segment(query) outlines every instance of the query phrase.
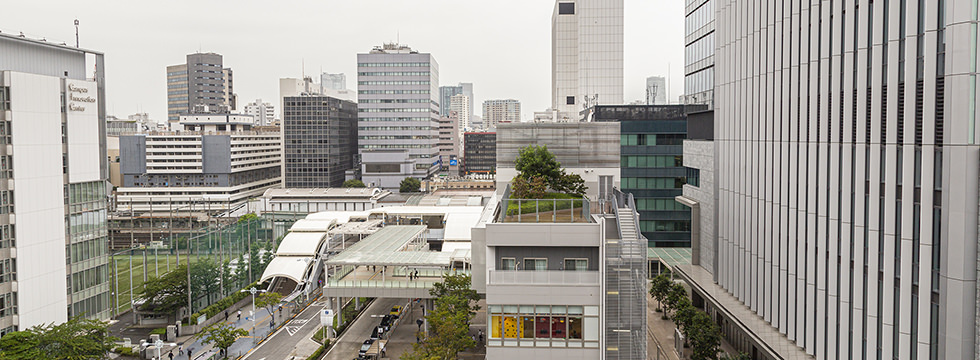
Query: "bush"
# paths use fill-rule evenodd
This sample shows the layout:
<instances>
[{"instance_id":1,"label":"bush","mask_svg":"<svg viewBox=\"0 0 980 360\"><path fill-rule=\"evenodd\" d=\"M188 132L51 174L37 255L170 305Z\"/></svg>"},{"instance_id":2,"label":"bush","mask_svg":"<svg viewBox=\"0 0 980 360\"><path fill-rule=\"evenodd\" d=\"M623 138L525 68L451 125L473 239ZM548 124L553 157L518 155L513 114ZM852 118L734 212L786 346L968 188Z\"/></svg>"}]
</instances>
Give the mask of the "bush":
<instances>
[{"instance_id":1,"label":"bush","mask_svg":"<svg viewBox=\"0 0 980 360\"><path fill-rule=\"evenodd\" d=\"M539 201L534 200L518 201L508 201L507 206L507 215L529 214L533 213L567 209L572 208L581 208L585 205L583 199L574 195L559 193L548 193Z\"/></svg>"},{"instance_id":2,"label":"bush","mask_svg":"<svg viewBox=\"0 0 980 360\"><path fill-rule=\"evenodd\" d=\"M152 336L153 334L160 335L165 335L167 330L165 329L167 328L155 328L157 329L153 329L150 333Z\"/></svg>"},{"instance_id":3,"label":"bush","mask_svg":"<svg viewBox=\"0 0 980 360\"><path fill-rule=\"evenodd\" d=\"M249 293L237 291L233 293L227 297L226 297L196 313L192 314L190 321L191 325L196 324L197 318L204 314L206 318L210 318L226 309L250 295ZM254 287L258 285L258 281L243 287L246 289Z\"/></svg>"},{"instance_id":4,"label":"bush","mask_svg":"<svg viewBox=\"0 0 980 360\"><path fill-rule=\"evenodd\" d=\"M347 188L363 188L367 186L360 180L356 179L355 179L351 179L343 182L342 187Z\"/></svg>"},{"instance_id":5,"label":"bush","mask_svg":"<svg viewBox=\"0 0 980 360\"><path fill-rule=\"evenodd\" d=\"M136 356L130 347L121 347L121 346L114 349L113 352L117 353L123 356Z\"/></svg>"},{"instance_id":6,"label":"bush","mask_svg":"<svg viewBox=\"0 0 980 360\"><path fill-rule=\"evenodd\" d=\"M329 340L326 340L312 355L307 358L307 360L317 360L321 358L319 357L322 357L326 350L329 346Z\"/></svg>"},{"instance_id":7,"label":"bush","mask_svg":"<svg viewBox=\"0 0 980 360\"><path fill-rule=\"evenodd\" d=\"M399 193L414 193L420 191L421 184L420 180L412 177L407 177L400 182L399 189Z\"/></svg>"}]
</instances>

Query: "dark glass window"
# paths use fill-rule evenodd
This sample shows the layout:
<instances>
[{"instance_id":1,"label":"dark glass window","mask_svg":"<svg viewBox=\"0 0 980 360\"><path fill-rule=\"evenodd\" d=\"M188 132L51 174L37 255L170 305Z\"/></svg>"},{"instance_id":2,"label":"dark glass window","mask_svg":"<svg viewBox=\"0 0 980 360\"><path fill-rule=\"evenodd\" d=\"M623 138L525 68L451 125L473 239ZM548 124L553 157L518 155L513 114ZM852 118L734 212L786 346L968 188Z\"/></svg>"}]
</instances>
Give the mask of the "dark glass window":
<instances>
[{"instance_id":1,"label":"dark glass window","mask_svg":"<svg viewBox=\"0 0 980 360\"><path fill-rule=\"evenodd\" d=\"M575 104L575 97L573 96L567 96L566 99L566 104L571 105Z\"/></svg>"},{"instance_id":2,"label":"dark glass window","mask_svg":"<svg viewBox=\"0 0 980 360\"><path fill-rule=\"evenodd\" d=\"M565 3L559 3L559 13L560 15L573 14L575 13L575 3L569 2Z\"/></svg>"}]
</instances>

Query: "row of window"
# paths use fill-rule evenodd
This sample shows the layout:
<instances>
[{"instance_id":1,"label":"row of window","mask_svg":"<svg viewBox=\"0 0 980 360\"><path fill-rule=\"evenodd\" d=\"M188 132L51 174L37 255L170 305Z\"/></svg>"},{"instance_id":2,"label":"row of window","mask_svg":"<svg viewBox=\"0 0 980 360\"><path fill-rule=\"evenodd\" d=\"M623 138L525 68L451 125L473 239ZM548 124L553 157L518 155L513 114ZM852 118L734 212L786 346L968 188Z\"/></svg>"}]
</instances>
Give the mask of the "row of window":
<instances>
[{"instance_id":1,"label":"row of window","mask_svg":"<svg viewBox=\"0 0 980 360\"><path fill-rule=\"evenodd\" d=\"M429 76L432 74L427 71L423 71L419 72L358 72L358 76Z\"/></svg>"},{"instance_id":2,"label":"row of window","mask_svg":"<svg viewBox=\"0 0 980 360\"><path fill-rule=\"evenodd\" d=\"M16 259L4 259L0 261L0 283L5 283L15 281L17 280L16 275Z\"/></svg>"},{"instance_id":3,"label":"row of window","mask_svg":"<svg viewBox=\"0 0 980 360\"><path fill-rule=\"evenodd\" d=\"M425 62L408 62L406 63L358 63L357 66L360 67L429 67L431 63Z\"/></svg>"},{"instance_id":4,"label":"row of window","mask_svg":"<svg viewBox=\"0 0 980 360\"><path fill-rule=\"evenodd\" d=\"M579 347L598 347L599 331L598 306L532 305L488 305L489 327L488 346L512 346Z\"/></svg>"},{"instance_id":5,"label":"row of window","mask_svg":"<svg viewBox=\"0 0 980 360\"><path fill-rule=\"evenodd\" d=\"M418 81L359 81L357 85L429 85L431 81L423 81Z\"/></svg>"},{"instance_id":6,"label":"row of window","mask_svg":"<svg viewBox=\"0 0 980 360\"><path fill-rule=\"evenodd\" d=\"M623 189L681 189L686 182L686 178L682 177L649 177L639 178L625 177L627 178L622 178L621 183Z\"/></svg>"},{"instance_id":7,"label":"row of window","mask_svg":"<svg viewBox=\"0 0 980 360\"><path fill-rule=\"evenodd\" d=\"M359 108L358 111L361 112L430 112L432 109L420 108Z\"/></svg>"},{"instance_id":8,"label":"row of window","mask_svg":"<svg viewBox=\"0 0 980 360\"><path fill-rule=\"evenodd\" d=\"M361 99L357 102L362 104L367 103L429 103L432 101L429 99Z\"/></svg>"},{"instance_id":9,"label":"row of window","mask_svg":"<svg viewBox=\"0 0 980 360\"><path fill-rule=\"evenodd\" d=\"M689 34L701 28L715 19L715 10L712 1L709 0L704 3L700 7L689 14L685 18L685 34Z\"/></svg>"},{"instance_id":10,"label":"row of window","mask_svg":"<svg viewBox=\"0 0 980 360\"><path fill-rule=\"evenodd\" d=\"M72 263L76 263L95 258L108 254L108 243L105 237L92 240L71 244L69 249L70 253L69 255Z\"/></svg>"},{"instance_id":11,"label":"row of window","mask_svg":"<svg viewBox=\"0 0 980 360\"><path fill-rule=\"evenodd\" d=\"M674 198L641 198L634 200L636 201L636 205L639 211L684 211L689 209L688 207L677 202L676 202Z\"/></svg>"},{"instance_id":12,"label":"row of window","mask_svg":"<svg viewBox=\"0 0 980 360\"><path fill-rule=\"evenodd\" d=\"M641 232L691 232L691 220L640 220L640 228Z\"/></svg>"},{"instance_id":13,"label":"row of window","mask_svg":"<svg viewBox=\"0 0 980 360\"><path fill-rule=\"evenodd\" d=\"M375 127L367 126L362 127L358 127L358 131L385 131L392 130L396 131L401 130L411 130L430 131L434 128L430 126L406 126L402 127L392 126L373 126Z\"/></svg>"},{"instance_id":14,"label":"row of window","mask_svg":"<svg viewBox=\"0 0 980 360\"><path fill-rule=\"evenodd\" d=\"M423 149L432 148L435 146L429 145L405 144L386 145L378 144L361 144L357 146L360 149Z\"/></svg>"},{"instance_id":15,"label":"row of window","mask_svg":"<svg viewBox=\"0 0 980 360\"><path fill-rule=\"evenodd\" d=\"M357 94L430 94L430 90L359 90Z\"/></svg>"},{"instance_id":16,"label":"row of window","mask_svg":"<svg viewBox=\"0 0 980 360\"><path fill-rule=\"evenodd\" d=\"M0 86L0 111L4 111L12 109L11 108L10 93L10 88L7 86Z\"/></svg>"},{"instance_id":17,"label":"row of window","mask_svg":"<svg viewBox=\"0 0 980 360\"><path fill-rule=\"evenodd\" d=\"M109 271L108 270L108 264L104 264L93 268L73 273L71 276L72 293L78 292L87 289L103 284L108 282Z\"/></svg>"},{"instance_id":18,"label":"row of window","mask_svg":"<svg viewBox=\"0 0 980 360\"><path fill-rule=\"evenodd\" d=\"M638 156L630 155L621 157L621 168L656 168L679 167L683 166L683 156L679 155L640 155Z\"/></svg>"},{"instance_id":19,"label":"row of window","mask_svg":"<svg viewBox=\"0 0 980 360\"><path fill-rule=\"evenodd\" d=\"M544 271L548 269L548 258L534 258L528 257L522 258L523 262L523 266L513 257L501 257L500 270L515 270L538 271ZM588 258L564 258L561 270L568 271L583 271L588 270Z\"/></svg>"},{"instance_id":20,"label":"row of window","mask_svg":"<svg viewBox=\"0 0 980 360\"><path fill-rule=\"evenodd\" d=\"M423 121L427 122L434 121L434 119L427 117L362 117L357 119L358 121L371 122L376 122L399 121Z\"/></svg>"},{"instance_id":21,"label":"row of window","mask_svg":"<svg viewBox=\"0 0 980 360\"><path fill-rule=\"evenodd\" d=\"M687 136L684 134L621 134L621 145L630 146L645 145L645 146L668 145L683 145L683 141Z\"/></svg>"}]
</instances>

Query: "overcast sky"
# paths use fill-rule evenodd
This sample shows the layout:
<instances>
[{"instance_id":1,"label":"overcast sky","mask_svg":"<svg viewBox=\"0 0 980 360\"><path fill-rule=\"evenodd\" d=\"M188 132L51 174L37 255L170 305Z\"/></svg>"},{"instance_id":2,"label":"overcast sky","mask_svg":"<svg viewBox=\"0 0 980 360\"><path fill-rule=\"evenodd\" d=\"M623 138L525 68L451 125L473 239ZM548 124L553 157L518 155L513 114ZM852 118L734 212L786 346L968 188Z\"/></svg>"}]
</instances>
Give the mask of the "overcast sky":
<instances>
[{"instance_id":1,"label":"overcast sky","mask_svg":"<svg viewBox=\"0 0 980 360\"><path fill-rule=\"evenodd\" d=\"M166 121L166 66L185 62L185 54L199 51L222 53L225 66L235 70L235 91L239 97L239 107L258 98L278 104L278 78L300 76L305 62L305 73L346 72L348 88L356 88L356 54L367 52L374 46L398 40L419 51L433 54L440 66L440 85L454 85L460 82L473 82L477 115L484 99L520 99L525 119L550 106L551 19L554 0L381 0L259 1L255 0L79 1L13 0L4 2L0 14L0 31L25 34L74 44L74 19L80 19L80 46L106 53L107 112L120 117L141 111L149 113L154 120ZM646 76L670 74L668 99L674 102L683 91L683 0L625 0L625 101L644 99Z\"/></svg>"}]
</instances>

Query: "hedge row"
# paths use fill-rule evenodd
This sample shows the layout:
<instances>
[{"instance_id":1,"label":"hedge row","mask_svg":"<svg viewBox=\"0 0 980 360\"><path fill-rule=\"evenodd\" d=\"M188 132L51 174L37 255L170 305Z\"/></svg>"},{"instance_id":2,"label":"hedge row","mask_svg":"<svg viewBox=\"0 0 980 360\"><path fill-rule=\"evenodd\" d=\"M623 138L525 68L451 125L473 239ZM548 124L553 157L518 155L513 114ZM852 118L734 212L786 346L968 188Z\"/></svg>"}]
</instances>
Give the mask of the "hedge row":
<instances>
[{"instance_id":1,"label":"hedge row","mask_svg":"<svg viewBox=\"0 0 980 360\"><path fill-rule=\"evenodd\" d=\"M324 342L312 355L307 358L307 360L319 360L320 358L329 346L330 340L329 342L329 339L324 341Z\"/></svg>"},{"instance_id":2,"label":"hedge row","mask_svg":"<svg viewBox=\"0 0 980 360\"><path fill-rule=\"evenodd\" d=\"M205 315L205 318L210 318L226 309L250 295L250 293L237 291L230 295L196 313L191 316L190 321L192 325L196 324L197 320L201 315ZM255 282L248 285L243 289L248 289L257 286L259 282Z\"/></svg>"}]
</instances>

